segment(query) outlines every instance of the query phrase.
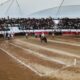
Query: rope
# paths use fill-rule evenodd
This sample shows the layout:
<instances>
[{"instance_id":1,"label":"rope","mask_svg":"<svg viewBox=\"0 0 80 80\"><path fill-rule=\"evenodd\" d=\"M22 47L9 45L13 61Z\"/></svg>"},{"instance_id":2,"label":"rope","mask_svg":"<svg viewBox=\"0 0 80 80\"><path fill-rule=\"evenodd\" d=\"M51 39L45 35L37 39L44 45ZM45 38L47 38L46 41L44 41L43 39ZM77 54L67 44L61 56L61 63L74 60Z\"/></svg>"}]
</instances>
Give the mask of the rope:
<instances>
[{"instance_id":1,"label":"rope","mask_svg":"<svg viewBox=\"0 0 80 80\"><path fill-rule=\"evenodd\" d=\"M8 13L8 12L12 5L14 1L15 0L12 0L8 8L5 13L5 14ZM17 5L19 9L20 14L22 15L22 11L19 4L17 0L16 1Z\"/></svg>"},{"instance_id":2,"label":"rope","mask_svg":"<svg viewBox=\"0 0 80 80\"><path fill-rule=\"evenodd\" d=\"M8 0L0 4L0 6L2 6L9 2L11 0Z\"/></svg>"},{"instance_id":3,"label":"rope","mask_svg":"<svg viewBox=\"0 0 80 80\"><path fill-rule=\"evenodd\" d=\"M12 0L11 3L5 13L5 14L8 13L8 12L12 5L14 0Z\"/></svg>"},{"instance_id":4,"label":"rope","mask_svg":"<svg viewBox=\"0 0 80 80\"><path fill-rule=\"evenodd\" d=\"M16 2L18 6L20 14L22 15L22 11L19 3L18 0L16 0Z\"/></svg>"},{"instance_id":5,"label":"rope","mask_svg":"<svg viewBox=\"0 0 80 80\"><path fill-rule=\"evenodd\" d=\"M62 0L58 9L58 10L56 14L56 19L59 14L62 6L64 2L64 0Z\"/></svg>"}]
</instances>

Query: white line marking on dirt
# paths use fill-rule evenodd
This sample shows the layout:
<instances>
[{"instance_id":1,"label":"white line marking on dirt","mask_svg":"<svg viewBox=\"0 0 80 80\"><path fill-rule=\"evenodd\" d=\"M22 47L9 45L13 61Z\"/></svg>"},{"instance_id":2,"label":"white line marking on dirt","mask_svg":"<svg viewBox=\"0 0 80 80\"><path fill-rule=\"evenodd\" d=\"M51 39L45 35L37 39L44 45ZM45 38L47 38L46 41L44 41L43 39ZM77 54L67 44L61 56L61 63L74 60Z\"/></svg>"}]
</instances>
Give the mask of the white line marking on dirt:
<instances>
[{"instance_id":1,"label":"white line marking on dirt","mask_svg":"<svg viewBox=\"0 0 80 80\"><path fill-rule=\"evenodd\" d=\"M28 62L29 65L40 73L44 75L45 76L47 76L51 73L53 73L58 70L58 69L47 67L37 63ZM24 62L28 60L27 59L21 58L20 59L24 61Z\"/></svg>"},{"instance_id":2,"label":"white line marking on dirt","mask_svg":"<svg viewBox=\"0 0 80 80\"><path fill-rule=\"evenodd\" d=\"M61 41L60 39L60 41L48 39L49 42L53 42L63 44L74 46L80 47L80 44L78 43L72 43L64 41ZM31 38L31 39L35 39L36 40L35 38Z\"/></svg>"},{"instance_id":3,"label":"white line marking on dirt","mask_svg":"<svg viewBox=\"0 0 80 80\"><path fill-rule=\"evenodd\" d=\"M28 42L22 41L17 39L17 41L21 42L22 43L26 43L24 44L30 45L34 47L44 49L48 51L55 52L56 53L65 55L75 57L80 58L80 56L76 55L75 54L64 51L56 49L44 47L40 45L35 44Z\"/></svg>"},{"instance_id":4,"label":"white line marking on dirt","mask_svg":"<svg viewBox=\"0 0 80 80\"><path fill-rule=\"evenodd\" d=\"M1 48L0 49L12 58L17 62L24 66L28 68L34 72L38 75L40 76L44 76L44 75L40 73L29 65L28 65L16 57L11 54L5 50Z\"/></svg>"},{"instance_id":5,"label":"white line marking on dirt","mask_svg":"<svg viewBox=\"0 0 80 80\"><path fill-rule=\"evenodd\" d=\"M60 64L66 65L67 64L59 60L54 59L45 55L41 54L38 52L36 52L32 50L24 48L20 46L16 45L12 43L8 43L14 46L22 49L29 52L29 53L33 54L38 57L43 59L46 60L59 63Z\"/></svg>"},{"instance_id":6,"label":"white line marking on dirt","mask_svg":"<svg viewBox=\"0 0 80 80\"><path fill-rule=\"evenodd\" d=\"M41 73L46 75L44 76L48 76L52 73L53 73L57 71L57 69L49 68L39 64L30 63L31 66L32 64L32 68L33 67Z\"/></svg>"},{"instance_id":7,"label":"white line marking on dirt","mask_svg":"<svg viewBox=\"0 0 80 80\"><path fill-rule=\"evenodd\" d=\"M64 42L60 41L50 40L48 38L48 41L57 43L69 45L73 46L77 46L80 47L80 45L75 43L66 42L62 41Z\"/></svg>"}]
</instances>

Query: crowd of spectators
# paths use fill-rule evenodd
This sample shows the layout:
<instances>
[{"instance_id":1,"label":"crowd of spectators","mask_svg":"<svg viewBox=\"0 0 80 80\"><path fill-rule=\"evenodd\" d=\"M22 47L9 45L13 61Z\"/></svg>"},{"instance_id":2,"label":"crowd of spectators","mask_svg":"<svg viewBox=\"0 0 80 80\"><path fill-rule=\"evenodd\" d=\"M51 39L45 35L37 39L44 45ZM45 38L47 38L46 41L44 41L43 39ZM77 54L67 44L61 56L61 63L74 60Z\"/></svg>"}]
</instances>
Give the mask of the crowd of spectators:
<instances>
[{"instance_id":1,"label":"crowd of spectators","mask_svg":"<svg viewBox=\"0 0 80 80\"><path fill-rule=\"evenodd\" d=\"M60 21L58 25L58 28L63 29L80 29L80 18L71 19L67 18L62 18L64 19L60 19Z\"/></svg>"},{"instance_id":2,"label":"crowd of spectators","mask_svg":"<svg viewBox=\"0 0 80 80\"><path fill-rule=\"evenodd\" d=\"M18 19L14 18L6 18L8 19L4 18L1 18L0 21L0 31L1 29L5 30L9 30L8 26L9 28L9 24L11 26L16 26L14 25L18 24L17 27L18 25L19 29L24 29L22 30L28 29L32 30L33 29L53 29L55 25L55 24L54 20L56 20L52 18L48 18L44 19L45 18L38 19L32 18L34 19L28 18L16 18ZM61 18L63 19L59 19L58 18L59 22L57 25L59 29L80 29L80 18L71 19L67 18Z\"/></svg>"},{"instance_id":3,"label":"crowd of spectators","mask_svg":"<svg viewBox=\"0 0 80 80\"><path fill-rule=\"evenodd\" d=\"M38 19L32 18L34 19L26 18L22 18L14 19L16 18L7 19L4 18L0 19L0 27L6 26L7 28L10 23L11 26L15 26L15 24L18 24L18 27L21 29L49 29L53 27L54 26L54 22L52 18L48 18L44 19L45 18Z\"/></svg>"}]
</instances>

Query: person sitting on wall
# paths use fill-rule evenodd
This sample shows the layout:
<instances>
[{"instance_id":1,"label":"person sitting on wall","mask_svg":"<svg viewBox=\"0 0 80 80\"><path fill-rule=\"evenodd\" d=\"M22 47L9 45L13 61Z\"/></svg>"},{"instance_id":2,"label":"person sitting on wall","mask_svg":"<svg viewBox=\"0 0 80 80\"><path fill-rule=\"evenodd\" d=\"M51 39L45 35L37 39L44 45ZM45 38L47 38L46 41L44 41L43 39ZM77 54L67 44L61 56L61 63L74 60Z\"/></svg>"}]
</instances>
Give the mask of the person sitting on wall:
<instances>
[{"instance_id":1,"label":"person sitting on wall","mask_svg":"<svg viewBox=\"0 0 80 80\"><path fill-rule=\"evenodd\" d=\"M14 39L14 33L11 33L11 39Z\"/></svg>"},{"instance_id":2,"label":"person sitting on wall","mask_svg":"<svg viewBox=\"0 0 80 80\"><path fill-rule=\"evenodd\" d=\"M11 34L9 32L7 36L8 40L10 40L11 36Z\"/></svg>"}]
</instances>

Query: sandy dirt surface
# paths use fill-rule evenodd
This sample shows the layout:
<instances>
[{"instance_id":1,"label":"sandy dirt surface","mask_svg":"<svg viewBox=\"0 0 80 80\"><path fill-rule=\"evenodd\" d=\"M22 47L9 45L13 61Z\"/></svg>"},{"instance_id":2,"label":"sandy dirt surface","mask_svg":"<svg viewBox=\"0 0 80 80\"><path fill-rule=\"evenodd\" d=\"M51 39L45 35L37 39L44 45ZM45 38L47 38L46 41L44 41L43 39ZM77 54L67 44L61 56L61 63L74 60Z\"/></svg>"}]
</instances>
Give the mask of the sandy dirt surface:
<instances>
[{"instance_id":1,"label":"sandy dirt surface","mask_svg":"<svg viewBox=\"0 0 80 80\"><path fill-rule=\"evenodd\" d=\"M63 36L65 35L61 36L57 36L51 37L53 36L46 36L51 39L55 39L63 41L72 42L80 43L80 35L75 35L69 36L71 35Z\"/></svg>"},{"instance_id":2,"label":"sandy dirt surface","mask_svg":"<svg viewBox=\"0 0 80 80\"><path fill-rule=\"evenodd\" d=\"M59 43L57 43L49 41L48 42L47 44L43 43L41 44L40 40L36 38L30 38L32 39L28 38L30 39L25 40L27 39L22 39L25 41L29 41L27 42L38 44L42 46L45 46L49 48L52 48L64 51L70 52L71 53L80 55L80 46L76 46L70 45L64 44L66 45ZM56 41L56 40L55 39L55 41ZM71 41L71 40L70 39L70 41ZM75 43L76 45L76 42ZM72 44L73 44L73 43L72 42ZM78 42L78 44L79 44L79 43ZM72 48L72 49L71 50L71 48Z\"/></svg>"},{"instance_id":3,"label":"sandy dirt surface","mask_svg":"<svg viewBox=\"0 0 80 80\"><path fill-rule=\"evenodd\" d=\"M13 59L6 54L2 51L0 49L0 80L49 80L47 78L41 77L37 75L32 71L30 69L23 66L17 63L15 63L17 62L13 60L15 59Z\"/></svg>"},{"instance_id":4,"label":"sandy dirt surface","mask_svg":"<svg viewBox=\"0 0 80 80\"><path fill-rule=\"evenodd\" d=\"M60 43L59 43L52 41L48 41L48 43L41 43L39 39L37 38L29 37L29 39L24 38L26 37L20 37L22 38L17 38L13 40L7 41L9 40L0 40L0 80L80 80L80 46L71 45ZM61 38L65 41L63 42L69 42L65 40L65 38ZM71 41L71 39L67 39L69 40L70 43ZM47 39L51 40L53 39L49 38ZM73 43L77 44L76 41ZM58 40L56 41L60 41L62 40Z\"/></svg>"}]
</instances>

